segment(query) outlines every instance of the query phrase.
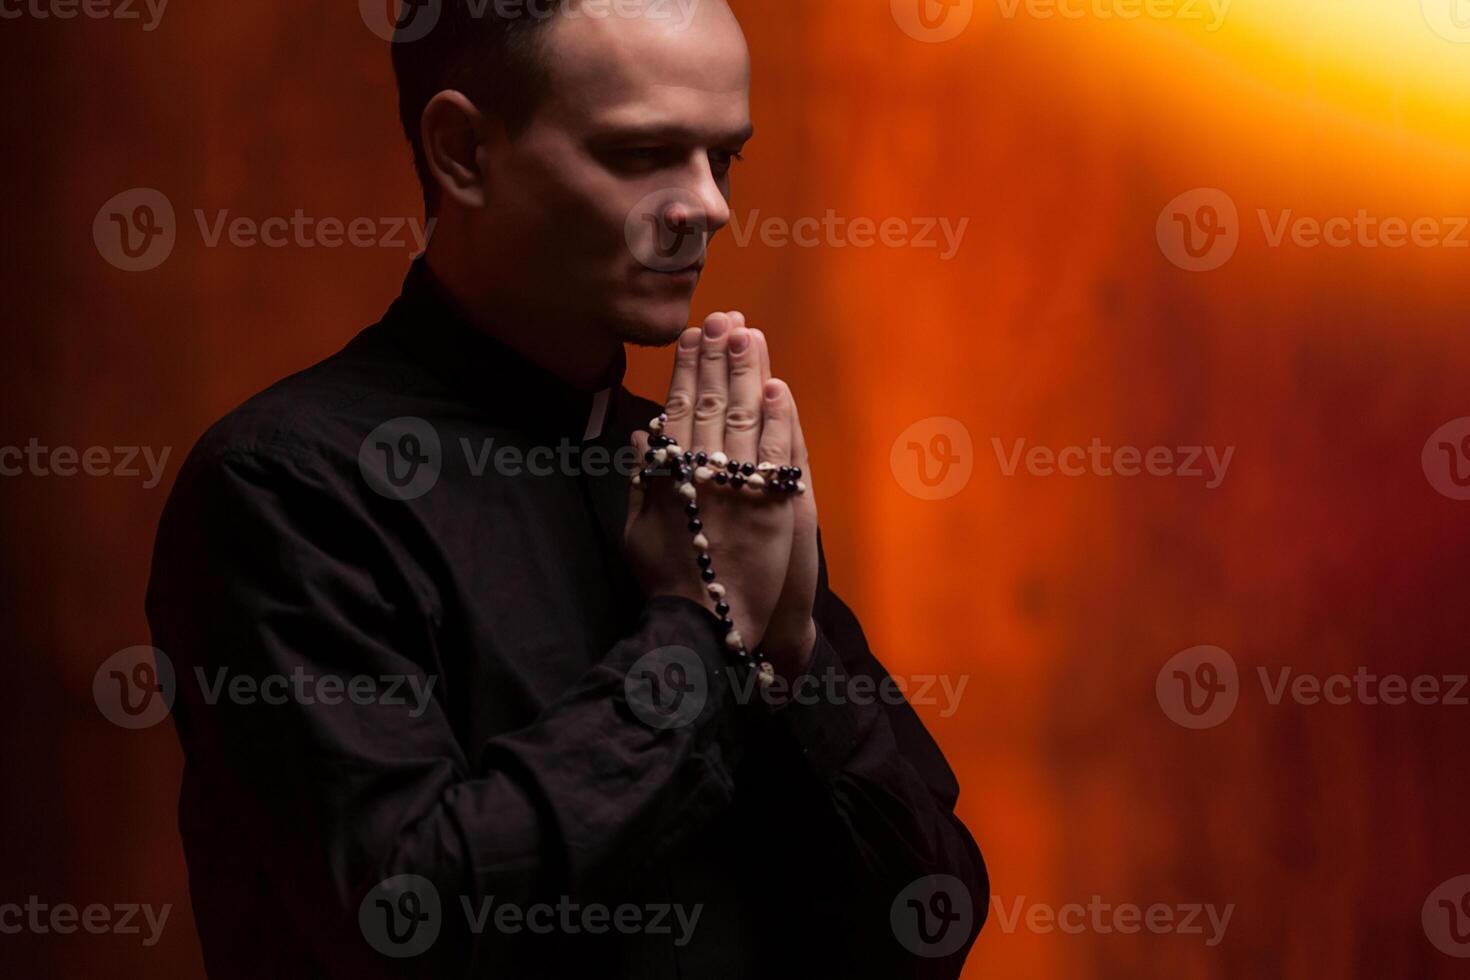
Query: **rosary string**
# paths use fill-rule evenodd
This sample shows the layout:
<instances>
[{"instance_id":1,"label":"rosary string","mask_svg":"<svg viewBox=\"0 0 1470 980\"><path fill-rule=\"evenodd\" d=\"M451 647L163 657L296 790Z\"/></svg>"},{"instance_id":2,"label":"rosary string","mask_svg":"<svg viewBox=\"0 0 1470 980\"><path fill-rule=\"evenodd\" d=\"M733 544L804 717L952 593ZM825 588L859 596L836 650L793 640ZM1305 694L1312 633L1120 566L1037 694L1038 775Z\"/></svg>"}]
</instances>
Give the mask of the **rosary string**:
<instances>
[{"instance_id":1,"label":"rosary string","mask_svg":"<svg viewBox=\"0 0 1470 980\"><path fill-rule=\"evenodd\" d=\"M726 588L718 582L709 552L710 544L700 515L699 487L715 486L755 494L792 495L806 492L801 467L733 460L722 452L709 453L685 451L664 431L669 417L662 413L648 424L649 448L644 457L647 467L633 477L634 486L643 487L656 478L670 477L683 500L700 576L720 618L726 647L737 660L755 670L762 687L769 687L774 681L774 668L758 650L752 656L732 618Z\"/></svg>"}]
</instances>

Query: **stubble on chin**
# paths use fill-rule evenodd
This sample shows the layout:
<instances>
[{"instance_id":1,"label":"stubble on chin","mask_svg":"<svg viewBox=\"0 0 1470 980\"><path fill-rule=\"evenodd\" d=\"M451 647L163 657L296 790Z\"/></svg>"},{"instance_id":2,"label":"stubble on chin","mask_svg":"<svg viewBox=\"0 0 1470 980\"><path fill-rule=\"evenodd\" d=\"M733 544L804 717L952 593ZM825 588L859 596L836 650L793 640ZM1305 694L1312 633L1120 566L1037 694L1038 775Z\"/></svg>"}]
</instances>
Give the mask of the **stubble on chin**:
<instances>
[{"instance_id":1,"label":"stubble on chin","mask_svg":"<svg viewBox=\"0 0 1470 980\"><path fill-rule=\"evenodd\" d=\"M667 316L659 319L627 314L615 317L610 325L611 330L621 342L638 347L651 348L662 348L672 345L689 326L689 312L692 304L683 306L682 317Z\"/></svg>"}]
</instances>

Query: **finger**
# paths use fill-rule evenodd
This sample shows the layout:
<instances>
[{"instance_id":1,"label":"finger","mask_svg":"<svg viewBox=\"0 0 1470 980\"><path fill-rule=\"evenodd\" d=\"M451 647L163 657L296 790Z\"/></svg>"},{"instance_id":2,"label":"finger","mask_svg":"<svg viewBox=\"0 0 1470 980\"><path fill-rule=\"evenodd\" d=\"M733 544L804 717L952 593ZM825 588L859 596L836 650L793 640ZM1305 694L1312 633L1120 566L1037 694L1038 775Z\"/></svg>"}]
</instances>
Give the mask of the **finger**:
<instances>
[{"instance_id":1,"label":"finger","mask_svg":"<svg viewBox=\"0 0 1470 980\"><path fill-rule=\"evenodd\" d=\"M743 328L747 326L746 318L742 311L730 311L726 314L730 319L732 329L739 328Z\"/></svg>"},{"instance_id":2,"label":"finger","mask_svg":"<svg viewBox=\"0 0 1470 980\"><path fill-rule=\"evenodd\" d=\"M810 461L806 442L800 420L798 408L793 394L792 399L792 441L791 465L799 467L803 473L798 480L805 485L807 496L814 495Z\"/></svg>"},{"instance_id":3,"label":"finger","mask_svg":"<svg viewBox=\"0 0 1470 980\"><path fill-rule=\"evenodd\" d=\"M668 417L664 432L680 446L688 447L691 443L695 401L698 384L699 358L702 333L699 329L689 328L679 338L675 355L675 361L665 410Z\"/></svg>"},{"instance_id":4,"label":"finger","mask_svg":"<svg viewBox=\"0 0 1470 980\"><path fill-rule=\"evenodd\" d=\"M642 514L647 488L646 482L635 472L630 488L628 512L625 527L625 537L637 515ZM646 466L645 455L649 448L648 433L638 430L632 433L632 445L636 452L637 468L639 472Z\"/></svg>"},{"instance_id":5,"label":"finger","mask_svg":"<svg viewBox=\"0 0 1470 980\"><path fill-rule=\"evenodd\" d=\"M753 328L752 333L755 338L756 345L760 355L761 365L761 377L762 383L771 380L772 375L770 355L767 340L763 330Z\"/></svg>"},{"instance_id":6,"label":"finger","mask_svg":"<svg viewBox=\"0 0 1470 980\"><path fill-rule=\"evenodd\" d=\"M760 375L760 360L751 331L743 327L736 327L730 336L729 347L730 372L729 377L729 402L725 418L724 451L731 459L743 462L755 462L759 444L762 418L762 397L763 381Z\"/></svg>"},{"instance_id":7,"label":"finger","mask_svg":"<svg viewBox=\"0 0 1470 980\"><path fill-rule=\"evenodd\" d=\"M762 479L755 485L759 487L773 479L775 468L791 465L791 456L793 448L793 435L794 401L785 382L777 380L764 383L762 407L763 416L758 455L759 475Z\"/></svg>"},{"instance_id":8,"label":"finger","mask_svg":"<svg viewBox=\"0 0 1470 980\"><path fill-rule=\"evenodd\" d=\"M713 454L723 450L725 419L728 406L729 373L728 342L730 322L727 314L715 313L705 321L699 358L698 388L694 403L694 420L692 442L684 448Z\"/></svg>"}]
</instances>

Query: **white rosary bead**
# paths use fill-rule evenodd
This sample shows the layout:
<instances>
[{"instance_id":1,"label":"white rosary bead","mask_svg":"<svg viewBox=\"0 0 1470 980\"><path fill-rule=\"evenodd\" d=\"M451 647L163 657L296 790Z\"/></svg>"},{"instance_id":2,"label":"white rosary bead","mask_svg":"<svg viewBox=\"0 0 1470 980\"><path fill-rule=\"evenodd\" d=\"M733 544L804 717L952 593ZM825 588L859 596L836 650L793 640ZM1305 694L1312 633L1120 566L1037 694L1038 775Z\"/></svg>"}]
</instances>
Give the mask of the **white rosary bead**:
<instances>
[{"instance_id":1,"label":"white rosary bead","mask_svg":"<svg viewBox=\"0 0 1470 980\"><path fill-rule=\"evenodd\" d=\"M649 431L655 434L661 434L664 430L664 421L660 418L655 418L649 422Z\"/></svg>"},{"instance_id":2,"label":"white rosary bead","mask_svg":"<svg viewBox=\"0 0 1470 980\"><path fill-rule=\"evenodd\" d=\"M759 491L765 488L766 484L765 478L758 473L747 478L746 482L746 486L753 490Z\"/></svg>"},{"instance_id":3,"label":"white rosary bead","mask_svg":"<svg viewBox=\"0 0 1470 980\"><path fill-rule=\"evenodd\" d=\"M807 484L803 481L798 481L796 485L796 492L799 494L804 494L807 489Z\"/></svg>"},{"instance_id":4,"label":"white rosary bead","mask_svg":"<svg viewBox=\"0 0 1470 980\"><path fill-rule=\"evenodd\" d=\"M768 478L775 474L778 468L774 463L767 461L758 464L756 468L759 475Z\"/></svg>"},{"instance_id":5,"label":"white rosary bead","mask_svg":"<svg viewBox=\"0 0 1470 980\"><path fill-rule=\"evenodd\" d=\"M775 680L774 670L769 662L762 662L758 669L758 680L760 685L764 688L768 688L772 686Z\"/></svg>"},{"instance_id":6,"label":"white rosary bead","mask_svg":"<svg viewBox=\"0 0 1470 980\"><path fill-rule=\"evenodd\" d=\"M701 484L706 483L713 479L714 471L710 468L706 466L702 466L695 469L694 474L695 480Z\"/></svg>"},{"instance_id":7,"label":"white rosary bead","mask_svg":"<svg viewBox=\"0 0 1470 980\"><path fill-rule=\"evenodd\" d=\"M726 589L722 584L716 583L712 583L708 585L707 590L712 598L719 599L723 599L726 595Z\"/></svg>"},{"instance_id":8,"label":"white rosary bead","mask_svg":"<svg viewBox=\"0 0 1470 980\"><path fill-rule=\"evenodd\" d=\"M688 500L695 500L697 496L697 491L693 484L685 483L680 485L678 489L680 494Z\"/></svg>"},{"instance_id":9,"label":"white rosary bead","mask_svg":"<svg viewBox=\"0 0 1470 980\"><path fill-rule=\"evenodd\" d=\"M668 449L660 448L654 451L654 462L658 464L663 464L669 459Z\"/></svg>"},{"instance_id":10,"label":"white rosary bead","mask_svg":"<svg viewBox=\"0 0 1470 980\"><path fill-rule=\"evenodd\" d=\"M709 461L716 469L722 469L726 467L729 461L729 457L724 452L715 452L709 456Z\"/></svg>"},{"instance_id":11,"label":"white rosary bead","mask_svg":"<svg viewBox=\"0 0 1470 980\"><path fill-rule=\"evenodd\" d=\"M732 650L740 650L743 646L743 638L738 630L732 630L725 635L725 644Z\"/></svg>"},{"instance_id":12,"label":"white rosary bead","mask_svg":"<svg viewBox=\"0 0 1470 980\"><path fill-rule=\"evenodd\" d=\"M699 552L704 552L708 550L710 543L707 537L702 532L694 537L692 543L695 550Z\"/></svg>"}]
</instances>

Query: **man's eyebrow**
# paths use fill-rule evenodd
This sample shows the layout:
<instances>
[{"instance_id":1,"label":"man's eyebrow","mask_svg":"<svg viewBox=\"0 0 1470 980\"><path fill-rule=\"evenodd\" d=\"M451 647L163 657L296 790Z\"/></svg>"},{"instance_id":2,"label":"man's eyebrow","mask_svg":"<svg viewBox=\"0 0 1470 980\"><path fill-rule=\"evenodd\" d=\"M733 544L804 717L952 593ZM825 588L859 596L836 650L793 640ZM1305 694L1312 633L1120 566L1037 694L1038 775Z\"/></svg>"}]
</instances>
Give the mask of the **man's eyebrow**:
<instances>
[{"instance_id":1,"label":"man's eyebrow","mask_svg":"<svg viewBox=\"0 0 1470 980\"><path fill-rule=\"evenodd\" d=\"M634 125L609 127L602 135L602 139L613 140L652 139L673 142L690 142L705 141L713 145L744 144L754 137L754 125L748 125L740 129L723 133L707 131L676 124L654 124L645 126Z\"/></svg>"}]
</instances>

